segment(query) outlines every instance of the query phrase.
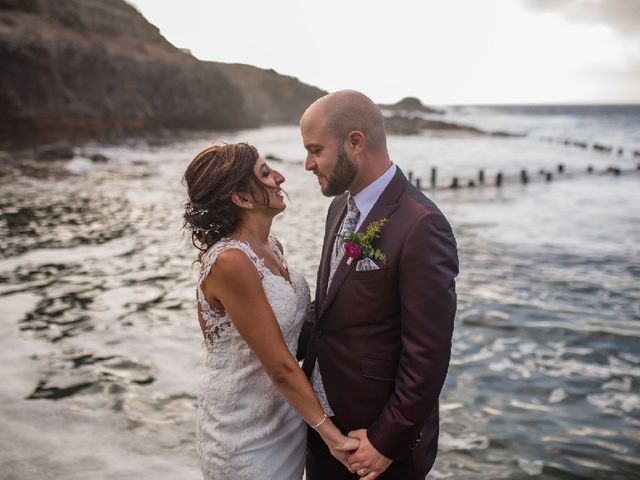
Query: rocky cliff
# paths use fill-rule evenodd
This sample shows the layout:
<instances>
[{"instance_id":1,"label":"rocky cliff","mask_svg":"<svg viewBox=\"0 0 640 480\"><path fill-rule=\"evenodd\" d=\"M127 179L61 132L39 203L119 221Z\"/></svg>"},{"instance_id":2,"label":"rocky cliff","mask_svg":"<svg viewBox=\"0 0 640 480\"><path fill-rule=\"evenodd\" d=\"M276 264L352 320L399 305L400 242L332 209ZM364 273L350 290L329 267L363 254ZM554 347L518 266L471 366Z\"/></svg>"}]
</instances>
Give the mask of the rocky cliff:
<instances>
[{"instance_id":1,"label":"rocky cliff","mask_svg":"<svg viewBox=\"0 0 640 480\"><path fill-rule=\"evenodd\" d=\"M249 127L268 122L296 122L306 105L324 93L320 90L303 84L295 79L253 67L200 61L173 46L132 6L122 0L0 0L0 127L0 147L4 148L61 141L115 140L124 136L178 129L221 129Z\"/></svg>"},{"instance_id":2,"label":"rocky cliff","mask_svg":"<svg viewBox=\"0 0 640 480\"><path fill-rule=\"evenodd\" d=\"M297 78L278 74L273 70L264 70L248 65L215 63L214 65L222 72L230 83L241 90L244 97L246 110L262 124L278 124L297 123L301 115L310 104L327 92L300 82ZM259 84L260 88L256 88Z\"/></svg>"}]
</instances>

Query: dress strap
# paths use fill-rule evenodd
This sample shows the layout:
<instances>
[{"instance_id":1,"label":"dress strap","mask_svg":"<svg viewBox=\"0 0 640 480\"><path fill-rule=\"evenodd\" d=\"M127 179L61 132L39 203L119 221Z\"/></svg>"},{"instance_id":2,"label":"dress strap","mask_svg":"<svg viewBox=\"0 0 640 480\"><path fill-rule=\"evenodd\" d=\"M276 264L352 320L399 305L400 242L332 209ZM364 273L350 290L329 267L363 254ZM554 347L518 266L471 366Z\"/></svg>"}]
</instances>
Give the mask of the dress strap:
<instances>
[{"instance_id":1,"label":"dress strap","mask_svg":"<svg viewBox=\"0 0 640 480\"><path fill-rule=\"evenodd\" d=\"M269 235L269 239L271 247L274 252L283 265L284 265L285 269L288 269L284 256L281 242L274 236L273 235Z\"/></svg>"},{"instance_id":2,"label":"dress strap","mask_svg":"<svg viewBox=\"0 0 640 480\"><path fill-rule=\"evenodd\" d=\"M249 244L243 241L239 240L223 238L209 249L205 254L203 260L200 277L200 283L208 275L217 258L221 252L230 248L235 248L244 252L252 261L255 265L258 272L261 278L264 278L264 273L262 270L262 263L249 245Z\"/></svg>"}]
</instances>

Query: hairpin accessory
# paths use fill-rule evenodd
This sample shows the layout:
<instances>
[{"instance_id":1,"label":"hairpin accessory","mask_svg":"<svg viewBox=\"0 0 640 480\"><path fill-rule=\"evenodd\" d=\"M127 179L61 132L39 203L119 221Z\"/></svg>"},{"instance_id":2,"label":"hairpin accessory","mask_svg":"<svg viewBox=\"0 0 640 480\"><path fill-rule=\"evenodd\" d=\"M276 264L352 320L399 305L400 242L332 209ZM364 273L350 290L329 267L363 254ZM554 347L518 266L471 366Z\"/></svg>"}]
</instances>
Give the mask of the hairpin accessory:
<instances>
[{"instance_id":1,"label":"hairpin accessory","mask_svg":"<svg viewBox=\"0 0 640 480\"><path fill-rule=\"evenodd\" d=\"M185 205L185 212L189 215L193 216L194 215L201 215L201 216L207 213L208 213L208 209L197 209L189 202L188 201Z\"/></svg>"}]
</instances>

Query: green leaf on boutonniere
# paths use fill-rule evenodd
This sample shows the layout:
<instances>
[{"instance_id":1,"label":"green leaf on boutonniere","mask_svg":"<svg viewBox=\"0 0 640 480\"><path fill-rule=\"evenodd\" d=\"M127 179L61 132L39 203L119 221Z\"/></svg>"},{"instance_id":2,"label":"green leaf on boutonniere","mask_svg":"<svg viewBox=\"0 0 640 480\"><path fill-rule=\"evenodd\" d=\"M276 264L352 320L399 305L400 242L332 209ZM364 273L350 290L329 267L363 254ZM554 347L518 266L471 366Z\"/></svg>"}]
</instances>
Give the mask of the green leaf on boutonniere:
<instances>
[{"instance_id":1,"label":"green leaf on boutonniere","mask_svg":"<svg viewBox=\"0 0 640 480\"><path fill-rule=\"evenodd\" d=\"M384 217L383 219L370 223L365 232L355 232L343 237L345 245L350 243L358 247L361 255L357 258L350 258L349 263L354 259L358 260L361 258L368 258L386 263L387 259L385 254L378 249L374 249L372 245L373 241L380 237L382 229L388 220Z\"/></svg>"}]
</instances>

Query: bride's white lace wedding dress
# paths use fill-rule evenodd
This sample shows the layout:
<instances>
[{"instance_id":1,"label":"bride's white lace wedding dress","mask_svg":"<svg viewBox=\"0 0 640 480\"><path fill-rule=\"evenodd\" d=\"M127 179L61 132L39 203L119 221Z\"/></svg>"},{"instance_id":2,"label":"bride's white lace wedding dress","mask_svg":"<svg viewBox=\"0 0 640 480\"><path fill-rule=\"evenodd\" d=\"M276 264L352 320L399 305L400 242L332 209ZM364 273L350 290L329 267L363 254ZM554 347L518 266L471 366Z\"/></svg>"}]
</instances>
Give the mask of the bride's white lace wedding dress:
<instances>
[{"instance_id":1,"label":"bride's white lace wedding dress","mask_svg":"<svg viewBox=\"0 0 640 480\"><path fill-rule=\"evenodd\" d=\"M223 239L210 248L204 257L197 293L200 311L209 331L206 341L206 362L199 391L196 430L197 446L203 475L206 480L256 480L260 479L287 480L300 480L303 474L306 442L306 425L275 388L257 357L239 334L229 317L212 309L206 300L200 284L211 268L220 252L228 248L240 249L253 261L260 276L267 298L276 317L289 350L295 354L299 332L310 302L309 288L302 274L290 270L291 283L270 271L247 243L237 240ZM282 260L282 255L275 241L271 238L272 248Z\"/></svg>"}]
</instances>

